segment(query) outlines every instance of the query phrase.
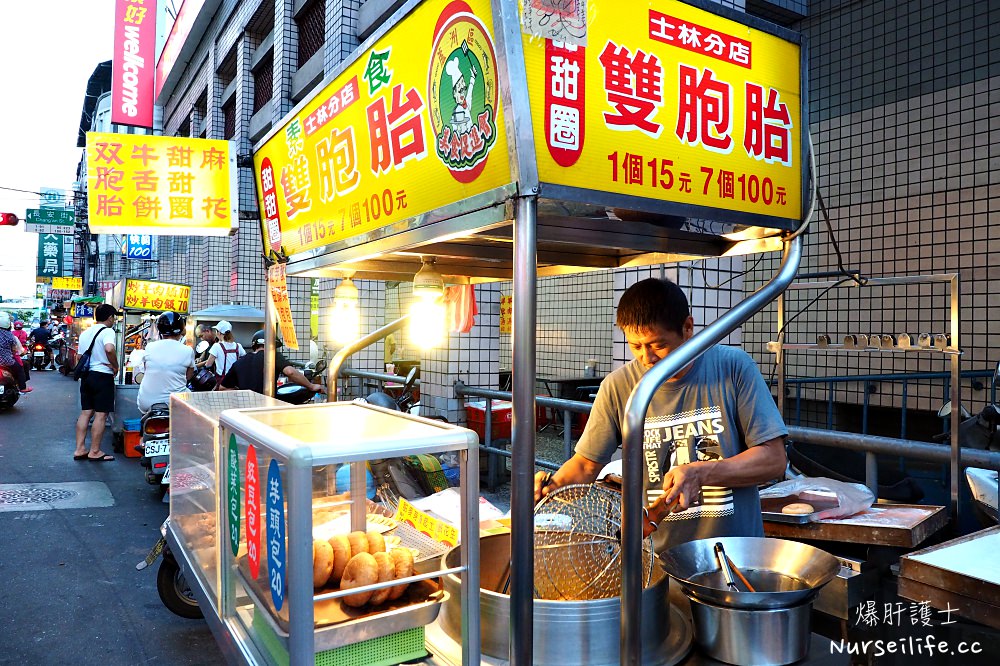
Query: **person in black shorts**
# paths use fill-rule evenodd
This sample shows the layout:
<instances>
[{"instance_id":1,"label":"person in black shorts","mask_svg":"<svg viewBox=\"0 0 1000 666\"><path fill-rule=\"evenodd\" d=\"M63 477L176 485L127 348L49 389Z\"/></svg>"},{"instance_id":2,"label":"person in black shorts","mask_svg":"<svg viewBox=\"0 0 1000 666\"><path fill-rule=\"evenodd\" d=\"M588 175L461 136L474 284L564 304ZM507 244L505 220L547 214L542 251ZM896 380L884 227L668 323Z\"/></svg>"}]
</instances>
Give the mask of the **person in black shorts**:
<instances>
[{"instance_id":1,"label":"person in black shorts","mask_svg":"<svg viewBox=\"0 0 1000 666\"><path fill-rule=\"evenodd\" d=\"M106 423L107 414L114 411L115 397L114 378L118 371L118 360L116 350L116 335L113 329L118 312L112 305L100 304L95 313L95 323L80 335L77 352L81 356L91 349L90 371L81 379L80 391L81 401L81 412L76 423L76 447L73 460L88 460L92 462L114 461L114 456L103 453L100 447ZM86 445L86 435L92 417L90 449Z\"/></svg>"},{"instance_id":2,"label":"person in black shorts","mask_svg":"<svg viewBox=\"0 0 1000 666\"><path fill-rule=\"evenodd\" d=\"M221 389L237 389L250 390L264 394L264 366L265 330L259 330L253 335L251 352L238 359L229 370L221 384ZM283 374L291 381L312 391L325 393L326 389L322 384L310 382L298 369L291 365L280 352L275 351L275 375Z\"/></svg>"}]
</instances>

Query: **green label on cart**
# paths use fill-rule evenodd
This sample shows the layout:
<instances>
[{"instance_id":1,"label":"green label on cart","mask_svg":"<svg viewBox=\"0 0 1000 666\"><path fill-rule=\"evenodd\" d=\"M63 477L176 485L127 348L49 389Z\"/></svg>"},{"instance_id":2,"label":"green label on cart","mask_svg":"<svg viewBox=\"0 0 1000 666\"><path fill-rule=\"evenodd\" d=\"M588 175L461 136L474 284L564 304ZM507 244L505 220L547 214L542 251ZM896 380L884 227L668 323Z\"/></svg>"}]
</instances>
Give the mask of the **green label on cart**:
<instances>
[{"instance_id":1,"label":"green label on cart","mask_svg":"<svg viewBox=\"0 0 1000 666\"><path fill-rule=\"evenodd\" d=\"M228 499L229 533L232 551L234 558L238 553L240 538L240 520L241 490L239 466L239 454L235 435L230 434L228 449Z\"/></svg>"}]
</instances>

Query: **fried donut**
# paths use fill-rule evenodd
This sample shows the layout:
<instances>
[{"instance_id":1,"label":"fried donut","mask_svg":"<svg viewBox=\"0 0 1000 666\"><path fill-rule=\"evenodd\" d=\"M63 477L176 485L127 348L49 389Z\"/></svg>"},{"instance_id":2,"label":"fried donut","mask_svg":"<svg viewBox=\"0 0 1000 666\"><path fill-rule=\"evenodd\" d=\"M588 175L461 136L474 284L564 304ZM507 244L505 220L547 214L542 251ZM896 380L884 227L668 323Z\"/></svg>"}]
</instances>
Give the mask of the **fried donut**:
<instances>
[{"instance_id":1,"label":"fried donut","mask_svg":"<svg viewBox=\"0 0 1000 666\"><path fill-rule=\"evenodd\" d=\"M412 552L407 548L394 548L388 553L394 564L394 578L399 579L412 576L414 571L414 558ZM405 591L410 583L406 583L392 587L388 599L393 600L398 599Z\"/></svg>"},{"instance_id":2,"label":"fried donut","mask_svg":"<svg viewBox=\"0 0 1000 666\"><path fill-rule=\"evenodd\" d=\"M340 585L340 590L345 590L373 584L379 581L379 567L375 557L365 552L361 552L352 557L345 568ZM345 596L342 599L345 604L352 607L360 607L366 604L373 595L370 591Z\"/></svg>"},{"instance_id":3,"label":"fried donut","mask_svg":"<svg viewBox=\"0 0 1000 666\"><path fill-rule=\"evenodd\" d=\"M390 556L383 551L372 553L378 566L378 582L388 582L394 580L394 562ZM373 605L380 605L388 599L393 588L389 587L373 591L369 604Z\"/></svg>"},{"instance_id":4,"label":"fried donut","mask_svg":"<svg viewBox=\"0 0 1000 666\"><path fill-rule=\"evenodd\" d=\"M368 546L368 552L372 554L379 552L386 552L386 547L385 540L381 533L373 531L368 531L366 535Z\"/></svg>"},{"instance_id":5,"label":"fried donut","mask_svg":"<svg viewBox=\"0 0 1000 666\"><path fill-rule=\"evenodd\" d=\"M314 540L313 545L313 579L314 587L319 588L326 584L330 577L334 562L332 547L327 541L319 540Z\"/></svg>"},{"instance_id":6,"label":"fried donut","mask_svg":"<svg viewBox=\"0 0 1000 666\"><path fill-rule=\"evenodd\" d=\"M361 531L354 531L347 535L350 545L351 553L352 557L362 553L369 553L369 547L366 533Z\"/></svg>"},{"instance_id":7,"label":"fried donut","mask_svg":"<svg viewBox=\"0 0 1000 666\"><path fill-rule=\"evenodd\" d=\"M805 503L793 503L787 505L782 508L781 512L785 514L800 515L812 514L815 510L811 504Z\"/></svg>"},{"instance_id":8,"label":"fried donut","mask_svg":"<svg viewBox=\"0 0 1000 666\"><path fill-rule=\"evenodd\" d=\"M344 570L352 555L350 543L346 535L334 535L328 542L332 549L333 559L331 578L332 582L339 582L343 575Z\"/></svg>"}]
</instances>

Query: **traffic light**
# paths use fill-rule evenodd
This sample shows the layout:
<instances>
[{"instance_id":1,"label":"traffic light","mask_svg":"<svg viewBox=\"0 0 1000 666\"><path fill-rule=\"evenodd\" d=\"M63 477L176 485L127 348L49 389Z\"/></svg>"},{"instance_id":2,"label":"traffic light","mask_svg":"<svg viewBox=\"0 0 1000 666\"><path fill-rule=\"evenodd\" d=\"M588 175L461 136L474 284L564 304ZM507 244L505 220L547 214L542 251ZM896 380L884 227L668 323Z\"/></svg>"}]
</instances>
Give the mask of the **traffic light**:
<instances>
[{"instance_id":1,"label":"traffic light","mask_svg":"<svg viewBox=\"0 0 1000 666\"><path fill-rule=\"evenodd\" d=\"M12 213L0 213L0 226L16 226L19 221L18 217Z\"/></svg>"}]
</instances>

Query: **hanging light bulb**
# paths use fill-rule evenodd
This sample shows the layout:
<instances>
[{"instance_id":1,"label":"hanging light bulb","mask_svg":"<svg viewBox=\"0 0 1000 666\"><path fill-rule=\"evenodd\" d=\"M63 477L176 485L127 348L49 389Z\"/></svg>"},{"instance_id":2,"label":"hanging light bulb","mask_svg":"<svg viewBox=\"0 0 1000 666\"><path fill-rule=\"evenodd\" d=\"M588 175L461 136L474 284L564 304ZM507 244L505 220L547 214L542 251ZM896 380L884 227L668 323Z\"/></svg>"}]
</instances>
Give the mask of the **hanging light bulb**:
<instances>
[{"instance_id":1,"label":"hanging light bulb","mask_svg":"<svg viewBox=\"0 0 1000 666\"><path fill-rule=\"evenodd\" d=\"M445 341L446 336L444 294L444 280L434 267L435 259L431 258L422 258L423 265L414 277L413 288L415 300L410 310L409 339L423 349L427 349L439 346Z\"/></svg>"},{"instance_id":2,"label":"hanging light bulb","mask_svg":"<svg viewBox=\"0 0 1000 666\"><path fill-rule=\"evenodd\" d=\"M335 289L331 315L331 337L335 343L342 346L360 337L360 314L358 290L350 278L345 278Z\"/></svg>"}]
</instances>

